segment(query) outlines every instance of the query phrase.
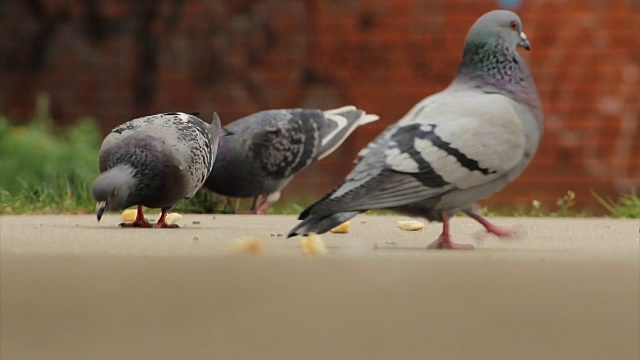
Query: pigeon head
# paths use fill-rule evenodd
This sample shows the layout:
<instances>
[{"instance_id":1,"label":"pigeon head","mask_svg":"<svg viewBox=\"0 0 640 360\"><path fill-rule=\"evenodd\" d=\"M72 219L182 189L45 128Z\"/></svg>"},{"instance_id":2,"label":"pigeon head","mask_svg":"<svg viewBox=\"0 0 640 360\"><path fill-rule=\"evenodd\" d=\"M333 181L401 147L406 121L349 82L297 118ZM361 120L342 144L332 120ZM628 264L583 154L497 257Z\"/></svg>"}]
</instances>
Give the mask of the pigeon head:
<instances>
[{"instance_id":1,"label":"pigeon head","mask_svg":"<svg viewBox=\"0 0 640 360\"><path fill-rule=\"evenodd\" d=\"M94 198L97 200L96 211L97 218L99 222L103 214L106 210L120 210L129 206L127 200L131 189L133 188L134 182L131 168L127 166L117 166L101 174L96 180L93 185L92 191Z\"/></svg>"},{"instance_id":2,"label":"pigeon head","mask_svg":"<svg viewBox=\"0 0 640 360\"><path fill-rule=\"evenodd\" d=\"M496 10L487 13L480 17L473 25L470 29L465 42L465 48L479 44L495 45L499 44L507 51L514 51L518 46L530 51L530 44L525 33L522 30L522 23L518 15L510 11L504 10Z\"/></svg>"}]
</instances>

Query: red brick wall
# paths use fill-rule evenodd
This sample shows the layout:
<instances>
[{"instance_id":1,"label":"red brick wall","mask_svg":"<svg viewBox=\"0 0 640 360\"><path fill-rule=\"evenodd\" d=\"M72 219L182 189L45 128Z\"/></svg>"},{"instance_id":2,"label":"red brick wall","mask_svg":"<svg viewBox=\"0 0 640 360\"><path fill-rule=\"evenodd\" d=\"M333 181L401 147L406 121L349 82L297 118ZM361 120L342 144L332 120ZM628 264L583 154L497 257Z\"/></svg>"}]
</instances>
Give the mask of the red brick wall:
<instances>
[{"instance_id":1,"label":"red brick wall","mask_svg":"<svg viewBox=\"0 0 640 360\"><path fill-rule=\"evenodd\" d=\"M334 187L351 168L351 161L359 149L422 98L445 87L455 74L465 33L479 15L500 6L498 1L462 0L438 1L403 0L215 1L193 0L138 1L106 0L101 1L5 0L0 5L0 110L14 119L32 116L37 93L49 94L54 118L63 125L88 114L97 118L105 132L116 124L140 115L168 111L198 111L208 118L216 110L225 122L265 108L304 107L332 108L351 103L382 116L382 121L357 131L336 153L302 173L284 193L285 201L301 196L309 200ZM579 205L594 205L590 189L606 196L640 186L640 2L636 0L535 0L501 1L505 3L520 3L516 10L523 19L524 28L532 44L532 52L524 54L530 64L545 106L545 136L536 159L521 178L490 200L489 204L529 204L533 198L551 205L568 190L576 192Z\"/></svg>"}]
</instances>

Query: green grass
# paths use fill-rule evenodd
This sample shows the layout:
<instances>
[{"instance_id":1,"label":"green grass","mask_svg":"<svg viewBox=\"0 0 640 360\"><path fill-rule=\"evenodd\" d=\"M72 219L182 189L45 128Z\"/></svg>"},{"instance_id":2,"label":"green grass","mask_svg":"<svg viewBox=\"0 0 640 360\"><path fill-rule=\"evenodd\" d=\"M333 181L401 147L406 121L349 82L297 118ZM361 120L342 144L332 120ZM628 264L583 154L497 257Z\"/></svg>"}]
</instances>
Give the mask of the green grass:
<instances>
[{"instance_id":1,"label":"green grass","mask_svg":"<svg viewBox=\"0 0 640 360\"><path fill-rule=\"evenodd\" d=\"M13 195L6 190L0 188L0 214L44 213L83 213L92 212L95 207L95 202L89 189L82 186L77 186L78 182L77 178L66 179L60 178L52 182L37 184L29 184L23 183L23 189L18 191L16 195Z\"/></svg>"},{"instance_id":2,"label":"green grass","mask_svg":"<svg viewBox=\"0 0 640 360\"><path fill-rule=\"evenodd\" d=\"M85 211L90 208L94 207L90 192L87 186L98 173L97 156L102 137L95 122L90 119L82 119L72 126L54 131L50 118L44 116L36 118L27 125L12 125L5 116L0 116L0 213L49 212L70 212Z\"/></svg>"},{"instance_id":3,"label":"green grass","mask_svg":"<svg viewBox=\"0 0 640 360\"><path fill-rule=\"evenodd\" d=\"M46 214L71 213L76 214L85 214L94 213L96 202L91 193L91 182L71 181L63 177L53 182L34 185L23 184L24 187L13 195L4 189L0 189L0 214L27 214L31 213ZM178 202L172 211L187 213L234 213L233 208L226 206L228 202L222 198L208 191L200 191L193 198Z\"/></svg>"},{"instance_id":4,"label":"green grass","mask_svg":"<svg viewBox=\"0 0 640 360\"><path fill-rule=\"evenodd\" d=\"M91 194L91 184L98 174L98 153L102 138L96 122L90 118L82 119L72 126L54 129L53 124L46 111L39 111L39 115L27 125L14 125L5 117L0 115L0 214L49 213L94 213L96 204ZM535 200L528 209L481 209L482 214L494 216L562 217L571 216L586 216L585 211L575 207L575 193L568 191L566 195L558 199L555 204L543 204ZM250 201L230 200L207 191L200 191L192 199L180 201L173 210L185 213L233 213L240 209L248 209ZM634 189L628 194L623 194L617 199L604 199L596 194L591 194L613 218L640 218L640 200ZM306 207L296 203L275 203L267 210L274 214L298 214ZM370 214L390 214L388 210L372 210Z\"/></svg>"},{"instance_id":5,"label":"green grass","mask_svg":"<svg viewBox=\"0 0 640 360\"><path fill-rule=\"evenodd\" d=\"M605 199L593 192L591 193L599 203L609 212L609 216L616 218L640 218L640 199L634 188L627 194L622 194L616 201L609 198Z\"/></svg>"},{"instance_id":6,"label":"green grass","mask_svg":"<svg viewBox=\"0 0 640 360\"><path fill-rule=\"evenodd\" d=\"M98 173L97 158L98 150L102 140L95 122L89 119L84 119L72 126L59 131L53 131L49 120L43 119L36 119L27 126L11 125L7 118L0 116L0 188L12 194L19 192L26 186L37 186L43 184L51 184L62 179L66 179L71 182L87 183Z\"/></svg>"},{"instance_id":7,"label":"green grass","mask_svg":"<svg viewBox=\"0 0 640 360\"><path fill-rule=\"evenodd\" d=\"M586 215L585 211L580 209L575 209L575 204L576 194L572 191L569 190L565 195L557 199L554 206L550 206L534 199L531 204L531 208L527 209L519 208L513 214L513 216L520 217L582 217Z\"/></svg>"}]
</instances>

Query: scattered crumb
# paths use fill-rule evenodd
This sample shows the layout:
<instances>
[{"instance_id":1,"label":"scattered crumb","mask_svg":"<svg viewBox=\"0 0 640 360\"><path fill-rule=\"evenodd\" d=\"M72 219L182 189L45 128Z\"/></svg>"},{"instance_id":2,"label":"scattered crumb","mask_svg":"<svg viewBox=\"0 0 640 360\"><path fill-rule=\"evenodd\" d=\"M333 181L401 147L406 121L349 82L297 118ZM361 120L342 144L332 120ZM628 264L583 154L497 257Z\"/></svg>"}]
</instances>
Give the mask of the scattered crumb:
<instances>
[{"instance_id":1,"label":"scattered crumb","mask_svg":"<svg viewBox=\"0 0 640 360\"><path fill-rule=\"evenodd\" d=\"M397 221L397 226L401 229L409 231L414 231L423 230L424 228L424 223L420 221L414 220L409 220L407 221Z\"/></svg>"},{"instance_id":2,"label":"scattered crumb","mask_svg":"<svg viewBox=\"0 0 640 360\"><path fill-rule=\"evenodd\" d=\"M200 224L200 221L195 220L191 222L193 223L191 224L197 224L195 225Z\"/></svg>"},{"instance_id":3,"label":"scattered crumb","mask_svg":"<svg viewBox=\"0 0 640 360\"><path fill-rule=\"evenodd\" d=\"M131 222L135 220L136 218L137 213L137 209L126 209L121 213L121 217L122 221L127 222Z\"/></svg>"},{"instance_id":4,"label":"scattered crumb","mask_svg":"<svg viewBox=\"0 0 640 360\"><path fill-rule=\"evenodd\" d=\"M303 254L308 256L313 255L321 256L327 254L327 250L324 242L320 236L314 233L310 233L308 236L304 237L300 240L300 247Z\"/></svg>"},{"instance_id":5,"label":"scattered crumb","mask_svg":"<svg viewBox=\"0 0 640 360\"><path fill-rule=\"evenodd\" d=\"M263 248L263 241L261 238L253 237L254 238L237 239L231 242L228 247L231 252L235 254L258 254L262 252Z\"/></svg>"},{"instance_id":6,"label":"scattered crumb","mask_svg":"<svg viewBox=\"0 0 640 360\"><path fill-rule=\"evenodd\" d=\"M192 239L193 241L197 241L200 239L197 237L193 237Z\"/></svg>"},{"instance_id":7,"label":"scattered crumb","mask_svg":"<svg viewBox=\"0 0 640 360\"><path fill-rule=\"evenodd\" d=\"M172 224L176 224L182 217L182 215L178 213L168 213L165 218L165 222L170 225Z\"/></svg>"},{"instance_id":8,"label":"scattered crumb","mask_svg":"<svg viewBox=\"0 0 640 360\"><path fill-rule=\"evenodd\" d=\"M330 230L330 232L335 233L348 233L350 230L350 222L348 221L341 224Z\"/></svg>"}]
</instances>

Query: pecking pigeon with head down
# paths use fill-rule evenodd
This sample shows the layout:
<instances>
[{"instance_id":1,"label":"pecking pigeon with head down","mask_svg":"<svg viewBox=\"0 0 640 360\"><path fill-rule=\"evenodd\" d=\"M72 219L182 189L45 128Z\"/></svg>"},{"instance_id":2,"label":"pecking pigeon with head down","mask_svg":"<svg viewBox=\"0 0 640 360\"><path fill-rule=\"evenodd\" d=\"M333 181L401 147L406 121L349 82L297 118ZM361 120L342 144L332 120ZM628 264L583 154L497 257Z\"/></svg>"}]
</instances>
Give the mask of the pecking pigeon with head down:
<instances>
[{"instance_id":1,"label":"pecking pigeon with head down","mask_svg":"<svg viewBox=\"0 0 640 360\"><path fill-rule=\"evenodd\" d=\"M543 130L543 113L540 98L525 62L517 51L518 46L529 51L531 45L522 29L521 19L514 13L503 9L483 14L470 28L464 44L462 60L456 77L446 89L426 98L413 107L403 118L388 128L365 148L361 152L354 168L341 185L301 213L301 222L290 231L289 236L322 233L368 209L388 208L412 216L420 216L443 223L443 231L439 238L431 244L429 248L470 248L472 246L451 241L449 230L449 218L458 211L462 211L479 222L490 232L499 236L510 236L511 231L497 227L475 212L475 203L494 194L521 174L536 152Z\"/></svg>"},{"instance_id":2,"label":"pecking pigeon with head down","mask_svg":"<svg viewBox=\"0 0 640 360\"><path fill-rule=\"evenodd\" d=\"M148 227L152 226L144 217L141 207L161 208L162 213L154 227L178 227L166 224L165 217L169 209L182 199L191 197L201 188L210 172L215 159L218 141L221 131L220 121L216 113L211 124L205 123L195 115L177 112L146 116L129 121L113 129L103 141L99 155L99 168L101 173L93 185L93 196L98 201L96 209L99 222L105 210L119 210L135 205L139 208L134 222L119 224L123 226Z\"/></svg>"}]
</instances>

